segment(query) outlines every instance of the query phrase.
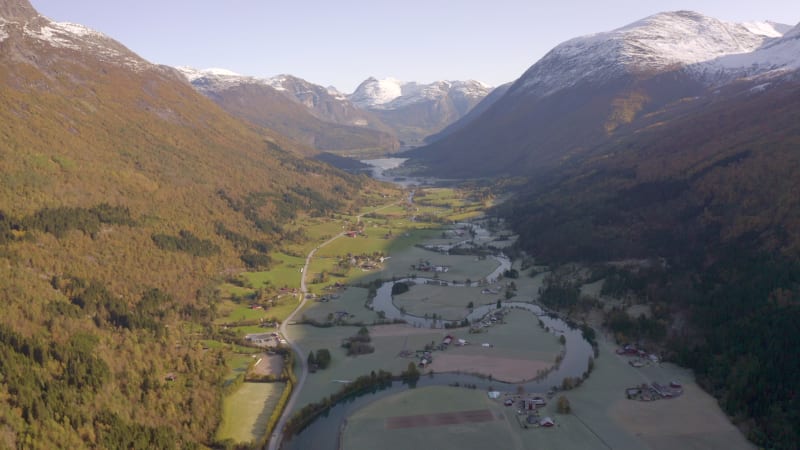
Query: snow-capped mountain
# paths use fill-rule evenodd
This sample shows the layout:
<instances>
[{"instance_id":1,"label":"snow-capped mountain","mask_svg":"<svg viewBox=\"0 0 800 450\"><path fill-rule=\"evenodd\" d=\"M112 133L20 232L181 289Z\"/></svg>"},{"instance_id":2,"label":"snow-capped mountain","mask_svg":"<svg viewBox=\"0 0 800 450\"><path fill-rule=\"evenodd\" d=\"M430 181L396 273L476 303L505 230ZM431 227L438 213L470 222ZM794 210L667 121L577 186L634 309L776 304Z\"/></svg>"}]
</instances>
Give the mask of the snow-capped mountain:
<instances>
[{"instance_id":1,"label":"snow-capped mountain","mask_svg":"<svg viewBox=\"0 0 800 450\"><path fill-rule=\"evenodd\" d=\"M177 68L195 88L234 115L261 126L270 128L318 150L338 152L354 156L366 152L393 152L399 148L399 143L391 128L384 124L374 115L357 107L339 92L306 81L290 75L281 75L270 78L263 78L241 75L226 69L219 68L200 70L184 67Z\"/></svg>"},{"instance_id":2,"label":"snow-capped mountain","mask_svg":"<svg viewBox=\"0 0 800 450\"><path fill-rule=\"evenodd\" d=\"M354 93L349 96L350 100L357 105L366 109L381 107L402 96L403 85L408 84L393 78L388 78L379 80L373 77L370 77L359 85Z\"/></svg>"},{"instance_id":3,"label":"snow-capped mountain","mask_svg":"<svg viewBox=\"0 0 800 450\"><path fill-rule=\"evenodd\" d=\"M557 46L534 65L521 77L514 91L544 96L583 82L602 83L626 74L632 75L654 73L681 67L692 66L701 72L715 72L714 68L700 63L709 62L724 56L750 53L771 40L782 36L782 26L769 22L730 23L689 11L659 13L615 30L572 39Z\"/></svg>"},{"instance_id":4,"label":"snow-capped mountain","mask_svg":"<svg viewBox=\"0 0 800 450\"><path fill-rule=\"evenodd\" d=\"M800 70L800 25L788 30L782 37L769 41L751 53L745 53L726 56L707 63L708 70L719 69L729 74L728 78L758 76L767 76L778 75L788 72Z\"/></svg>"},{"instance_id":5,"label":"snow-capped mountain","mask_svg":"<svg viewBox=\"0 0 800 450\"><path fill-rule=\"evenodd\" d=\"M20 39L29 39L36 43L58 49L89 52L99 59L138 70L152 69L157 67L143 59L118 42L102 33L81 25L67 22L55 22L41 15L26 2L5 1L0 4L0 43L12 37L16 37Z\"/></svg>"},{"instance_id":6,"label":"snow-capped mountain","mask_svg":"<svg viewBox=\"0 0 800 450\"><path fill-rule=\"evenodd\" d=\"M360 84L355 92L348 97L352 102L365 109L381 109L388 110L401 108L416 103L436 100L449 96L465 100L469 102L482 100L493 88L476 80L458 81L438 81L428 84L422 84L414 82L403 82L394 78L378 79L371 77Z\"/></svg>"},{"instance_id":7,"label":"snow-capped mountain","mask_svg":"<svg viewBox=\"0 0 800 450\"><path fill-rule=\"evenodd\" d=\"M265 86L283 94L288 98L306 107L312 114L320 119L342 125L361 127L391 133L391 129L373 115L364 111L355 105L343 94L332 88L328 88L315 84L294 76L284 74L269 78L260 78L242 75L226 69L214 68L201 70L185 67L178 68L195 87L202 92L209 93L217 93L223 90L242 85Z\"/></svg>"},{"instance_id":8,"label":"snow-capped mountain","mask_svg":"<svg viewBox=\"0 0 800 450\"><path fill-rule=\"evenodd\" d=\"M585 155L600 142L636 128L647 116L679 103L690 109L694 105L701 108L702 100L687 104L688 99L700 99L737 79L789 72L800 67L800 30L772 22L730 23L687 11L656 14L615 30L572 39L557 46L527 70L505 94L477 117L470 117L469 126L452 126L458 130L410 154L430 167L451 176L458 171L467 176L495 174L523 174L540 173ZM490 150L493 158L485 158Z\"/></svg>"},{"instance_id":9,"label":"snow-capped mountain","mask_svg":"<svg viewBox=\"0 0 800 450\"><path fill-rule=\"evenodd\" d=\"M425 137L438 132L465 115L491 92L492 88L480 82L472 80L464 81L438 81L428 84L412 82L403 82L393 78L379 79L370 77L359 85L355 92L348 97L355 104L376 114L385 123L393 127L406 146L414 146L420 144Z\"/></svg>"}]
</instances>

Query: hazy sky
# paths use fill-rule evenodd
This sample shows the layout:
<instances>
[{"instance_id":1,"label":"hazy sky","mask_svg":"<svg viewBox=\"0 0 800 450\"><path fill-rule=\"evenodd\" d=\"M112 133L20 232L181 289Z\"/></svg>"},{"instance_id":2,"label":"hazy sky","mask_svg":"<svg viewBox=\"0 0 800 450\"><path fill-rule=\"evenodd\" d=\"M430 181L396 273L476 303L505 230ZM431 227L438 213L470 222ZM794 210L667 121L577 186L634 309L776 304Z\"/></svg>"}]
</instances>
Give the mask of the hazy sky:
<instances>
[{"instance_id":1,"label":"hazy sky","mask_svg":"<svg viewBox=\"0 0 800 450\"><path fill-rule=\"evenodd\" d=\"M367 76L394 77L402 80L428 82L441 79L475 79L494 85L514 80L555 45L576 36L613 29L661 11L688 9L728 21L770 20L794 25L800 21L800 0L733 1L729 0L555 0L551 1L523 0L405 0L399 1L365 0L214 0L30 0L40 13L54 20L80 23L108 34L150 61L174 66L185 65L199 68L222 67L242 74L265 77L287 72L318 84L335 86L345 92L352 92Z\"/></svg>"}]
</instances>

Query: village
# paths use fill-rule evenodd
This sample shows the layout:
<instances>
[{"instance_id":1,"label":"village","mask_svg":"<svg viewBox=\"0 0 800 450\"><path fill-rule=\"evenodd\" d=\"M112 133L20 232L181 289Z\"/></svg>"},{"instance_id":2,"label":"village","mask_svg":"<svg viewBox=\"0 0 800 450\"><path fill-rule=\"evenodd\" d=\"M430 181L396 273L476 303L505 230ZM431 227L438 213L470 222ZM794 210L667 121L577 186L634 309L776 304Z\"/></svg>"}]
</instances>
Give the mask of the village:
<instances>
[{"instance_id":1,"label":"village","mask_svg":"<svg viewBox=\"0 0 800 450\"><path fill-rule=\"evenodd\" d=\"M278 374L266 375L289 343L296 342L310 370L292 408L293 412L331 397L363 375L385 370L400 375L412 364L420 375L420 387L407 392L396 386L398 392L347 415L338 436L331 436L331 449L353 450L406 448L399 443L421 440L428 446L453 449L456 441L471 449L479 441L489 448L603 448L603 442L614 442L614 448L642 448L642 438L631 426L642 414L637 405L657 405L663 418L678 430L689 416L682 412L706 401L688 375L663 362L659 354L634 345L616 346L603 340L593 354L591 346L579 351L575 345L583 341L580 329L573 329L536 303L550 270L545 263L526 267L502 256L502 246L514 243L498 224L478 218L468 226L462 221L429 229L397 229L398 219L385 220L396 209L386 208L386 216L374 213L357 227L340 232L343 237L317 249L306 267L295 262L292 271L306 278L309 288L302 294L294 285L278 291L279 295L303 295L304 306L284 323L265 320L260 331L251 326L240 342L264 351L249 360L246 380L285 380ZM284 299L254 302L251 311L268 317ZM329 448L305 442L301 432L286 449ZM477 434L462 442L459 424L468 424ZM240 397L258 390L254 383L246 383ZM386 246L396 238L403 246ZM319 365L319 355L325 355L325 365ZM397 208L397 214L407 213L405 208ZM413 227L425 226L415 220Z\"/></svg>"}]
</instances>

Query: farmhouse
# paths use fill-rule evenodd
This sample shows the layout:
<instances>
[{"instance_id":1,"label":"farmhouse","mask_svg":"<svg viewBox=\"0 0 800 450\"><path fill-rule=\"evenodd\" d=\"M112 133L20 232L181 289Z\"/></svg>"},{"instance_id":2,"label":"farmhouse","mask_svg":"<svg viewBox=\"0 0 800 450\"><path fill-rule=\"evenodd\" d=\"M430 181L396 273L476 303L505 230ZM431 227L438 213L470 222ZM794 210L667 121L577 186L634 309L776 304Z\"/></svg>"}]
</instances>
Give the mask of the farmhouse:
<instances>
[{"instance_id":1,"label":"farmhouse","mask_svg":"<svg viewBox=\"0 0 800 450\"><path fill-rule=\"evenodd\" d=\"M545 417L539 422L540 426L545 427L552 427L556 424L555 423L551 417Z\"/></svg>"},{"instance_id":2,"label":"farmhouse","mask_svg":"<svg viewBox=\"0 0 800 450\"><path fill-rule=\"evenodd\" d=\"M259 333L255 334L247 334L245 337L245 341L252 343L256 345L264 345L270 342L273 336L269 333Z\"/></svg>"}]
</instances>

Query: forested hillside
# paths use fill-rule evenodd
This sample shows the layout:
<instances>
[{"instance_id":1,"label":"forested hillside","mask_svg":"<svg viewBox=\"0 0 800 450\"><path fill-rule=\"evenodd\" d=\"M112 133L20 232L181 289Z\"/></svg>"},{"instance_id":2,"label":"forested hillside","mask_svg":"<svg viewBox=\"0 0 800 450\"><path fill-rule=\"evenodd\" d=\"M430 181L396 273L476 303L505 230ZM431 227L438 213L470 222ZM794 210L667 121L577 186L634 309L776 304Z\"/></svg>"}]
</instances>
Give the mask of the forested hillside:
<instances>
[{"instance_id":1,"label":"forested hillside","mask_svg":"<svg viewBox=\"0 0 800 450\"><path fill-rule=\"evenodd\" d=\"M799 437L800 401L798 397L800 362L792 356L800 333L800 171L800 84L793 80L762 93L747 82L728 87L723 94L701 98L702 106L677 105L649 118L650 126L596 149L588 160L565 167L548 178L531 182L521 198L500 210L521 234L525 249L549 262L579 261L601 262L643 258L665 258L663 269L630 274L622 287L670 311L673 316L689 317L689 325L672 327L666 340L676 361L694 369L703 385L720 399L721 405L747 432L752 441L770 448L793 448Z\"/></svg>"},{"instance_id":2,"label":"forested hillside","mask_svg":"<svg viewBox=\"0 0 800 450\"><path fill-rule=\"evenodd\" d=\"M303 159L281 137L238 121L197 93L173 70L150 64L107 37L73 24L55 24L37 14L26 1L0 1L3 32L0 42L0 303L0 448L195 448L211 444L219 418L220 376L228 370L220 354L199 344L205 326L215 318L217 297L214 286L224 278L250 267L269 268L268 253L292 235L286 226L302 214L324 214L356 206L357 192L370 181L348 176L319 162Z\"/></svg>"}]
</instances>

